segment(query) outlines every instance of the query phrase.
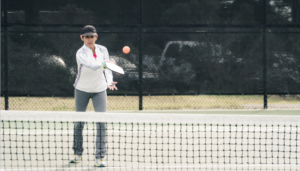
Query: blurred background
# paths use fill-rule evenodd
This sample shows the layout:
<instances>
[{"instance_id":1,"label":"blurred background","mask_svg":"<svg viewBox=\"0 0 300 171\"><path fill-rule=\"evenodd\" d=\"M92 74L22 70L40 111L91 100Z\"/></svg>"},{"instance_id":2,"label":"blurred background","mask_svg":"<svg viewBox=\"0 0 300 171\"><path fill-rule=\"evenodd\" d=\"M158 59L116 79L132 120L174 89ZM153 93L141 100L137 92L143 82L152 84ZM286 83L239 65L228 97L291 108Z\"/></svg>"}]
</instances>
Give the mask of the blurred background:
<instances>
[{"instance_id":1,"label":"blurred background","mask_svg":"<svg viewBox=\"0 0 300 171\"><path fill-rule=\"evenodd\" d=\"M115 59L118 65L125 69L125 75L114 74L114 80L118 82L118 91L108 91L108 110L180 110L215 109L300 109L300 2L296 0L141 0L84 0L31 0L27 1L19 0L1 0L1 110L32 110L71 111L75 110L73 85L77 74L76 52L83 44L79 36L84 25L92 25L96 27L99 37L96 43L107 47L111 58ZM124 54L121 49L125 46L129 46L131 50L129 54ZM88 110L93 110L91 103Z\"/></svg>"}]
</instances>

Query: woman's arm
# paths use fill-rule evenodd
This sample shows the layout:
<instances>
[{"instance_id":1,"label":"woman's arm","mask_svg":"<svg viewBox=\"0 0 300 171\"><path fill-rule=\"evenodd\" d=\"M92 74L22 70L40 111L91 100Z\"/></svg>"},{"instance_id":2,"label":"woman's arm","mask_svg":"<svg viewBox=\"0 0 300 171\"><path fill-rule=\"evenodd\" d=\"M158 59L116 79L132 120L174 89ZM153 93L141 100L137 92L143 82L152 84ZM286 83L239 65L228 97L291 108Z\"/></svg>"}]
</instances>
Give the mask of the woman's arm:
<instances>
[{"instance_id":1,"label":"woman's arm","mask_svg":"<svg viewBox=\"0 0 300 171\"><path fill-rule=\"evenodd\" d=\"M113 82L113 75L111 70L107 69L104 70L107 81L107 83L108 87L114 85ZM107 50L105 51L104 60L106 61L110 61L108 51Z\"/></svg>"}]
</instances>

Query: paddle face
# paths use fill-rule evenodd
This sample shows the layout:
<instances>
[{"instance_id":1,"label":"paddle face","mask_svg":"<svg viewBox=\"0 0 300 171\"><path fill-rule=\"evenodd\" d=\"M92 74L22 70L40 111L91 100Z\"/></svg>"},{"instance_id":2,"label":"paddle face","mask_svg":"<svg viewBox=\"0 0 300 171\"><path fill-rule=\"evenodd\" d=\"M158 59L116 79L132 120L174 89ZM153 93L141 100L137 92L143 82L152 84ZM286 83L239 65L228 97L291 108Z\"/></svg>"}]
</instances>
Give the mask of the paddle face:
<instances>
[{"instance_id":1,"label":"paddle face","mask_svg":"<svg viewBox=\"0 0 300 171\"><path fill-rule=\"evenodd\" d=\"M107 68L113 71L118 73L123 74L125 73L123 69L120 67L112 63L110 63L106 62L106 64Z\"/></svg>"}]
</instances>

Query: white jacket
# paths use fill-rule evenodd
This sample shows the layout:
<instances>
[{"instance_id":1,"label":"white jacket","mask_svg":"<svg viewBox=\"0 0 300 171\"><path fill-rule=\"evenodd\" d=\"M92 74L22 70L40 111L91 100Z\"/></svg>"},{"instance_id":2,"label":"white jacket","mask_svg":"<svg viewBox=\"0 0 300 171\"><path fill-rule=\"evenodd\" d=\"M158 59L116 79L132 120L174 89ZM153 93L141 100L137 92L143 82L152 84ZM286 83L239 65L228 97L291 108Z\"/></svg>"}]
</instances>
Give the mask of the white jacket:
<instances>
[{"instance_id":1,"label":"white jacket","mask_svg":"<svg viewBox=\"0 0 300 171\"><path fill-rule=\"evenodd\" d=\"M95 45L95 52L97 56L96 60L95 58L94 58L92 50L84 44L77 52L76 54L76 58L78 67L78 71L76 81L75 79L74 87L79 90L90 93L94 93L101 92L105 90L106 90L109 85L112 85L113 79L112 71L103 68L102 63L109 60L109 55L107 50L106 47L96 44ZM105 71L105 76L104 74Z\"/></svg>"}]
</instances>

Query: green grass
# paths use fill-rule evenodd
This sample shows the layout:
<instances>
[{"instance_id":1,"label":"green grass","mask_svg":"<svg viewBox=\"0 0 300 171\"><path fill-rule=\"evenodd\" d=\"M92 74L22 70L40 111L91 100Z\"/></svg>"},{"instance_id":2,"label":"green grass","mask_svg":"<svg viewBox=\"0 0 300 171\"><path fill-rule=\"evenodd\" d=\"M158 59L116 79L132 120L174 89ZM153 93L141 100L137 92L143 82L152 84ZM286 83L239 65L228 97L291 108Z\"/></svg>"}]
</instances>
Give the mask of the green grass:
<instances>
[{"instance_id":1,"label":"green grass","mask_svg":"<svg viewBox=\"0 0 300 171\"><path fill-rule=\"evenodd\" d=\"M263 96L255 95L223 95L219 96L211 95L202 95L196 96L143 96L143 110L190 110L213 109L263 109ZM74 98L70 97L9 97L9 110L22 110L45 111L75 111L75 105ZM300 95L278 96L280 95L270 95L268 98L268 105L270 109L300 109ZM138 104L139 98L136 96L108 96L108 110L138 110ZM1 96L1 109L4 109L4 98ZM92 102L90 101L88 108L89 112L93 110Z\"/></svg>"}]
</instances>

